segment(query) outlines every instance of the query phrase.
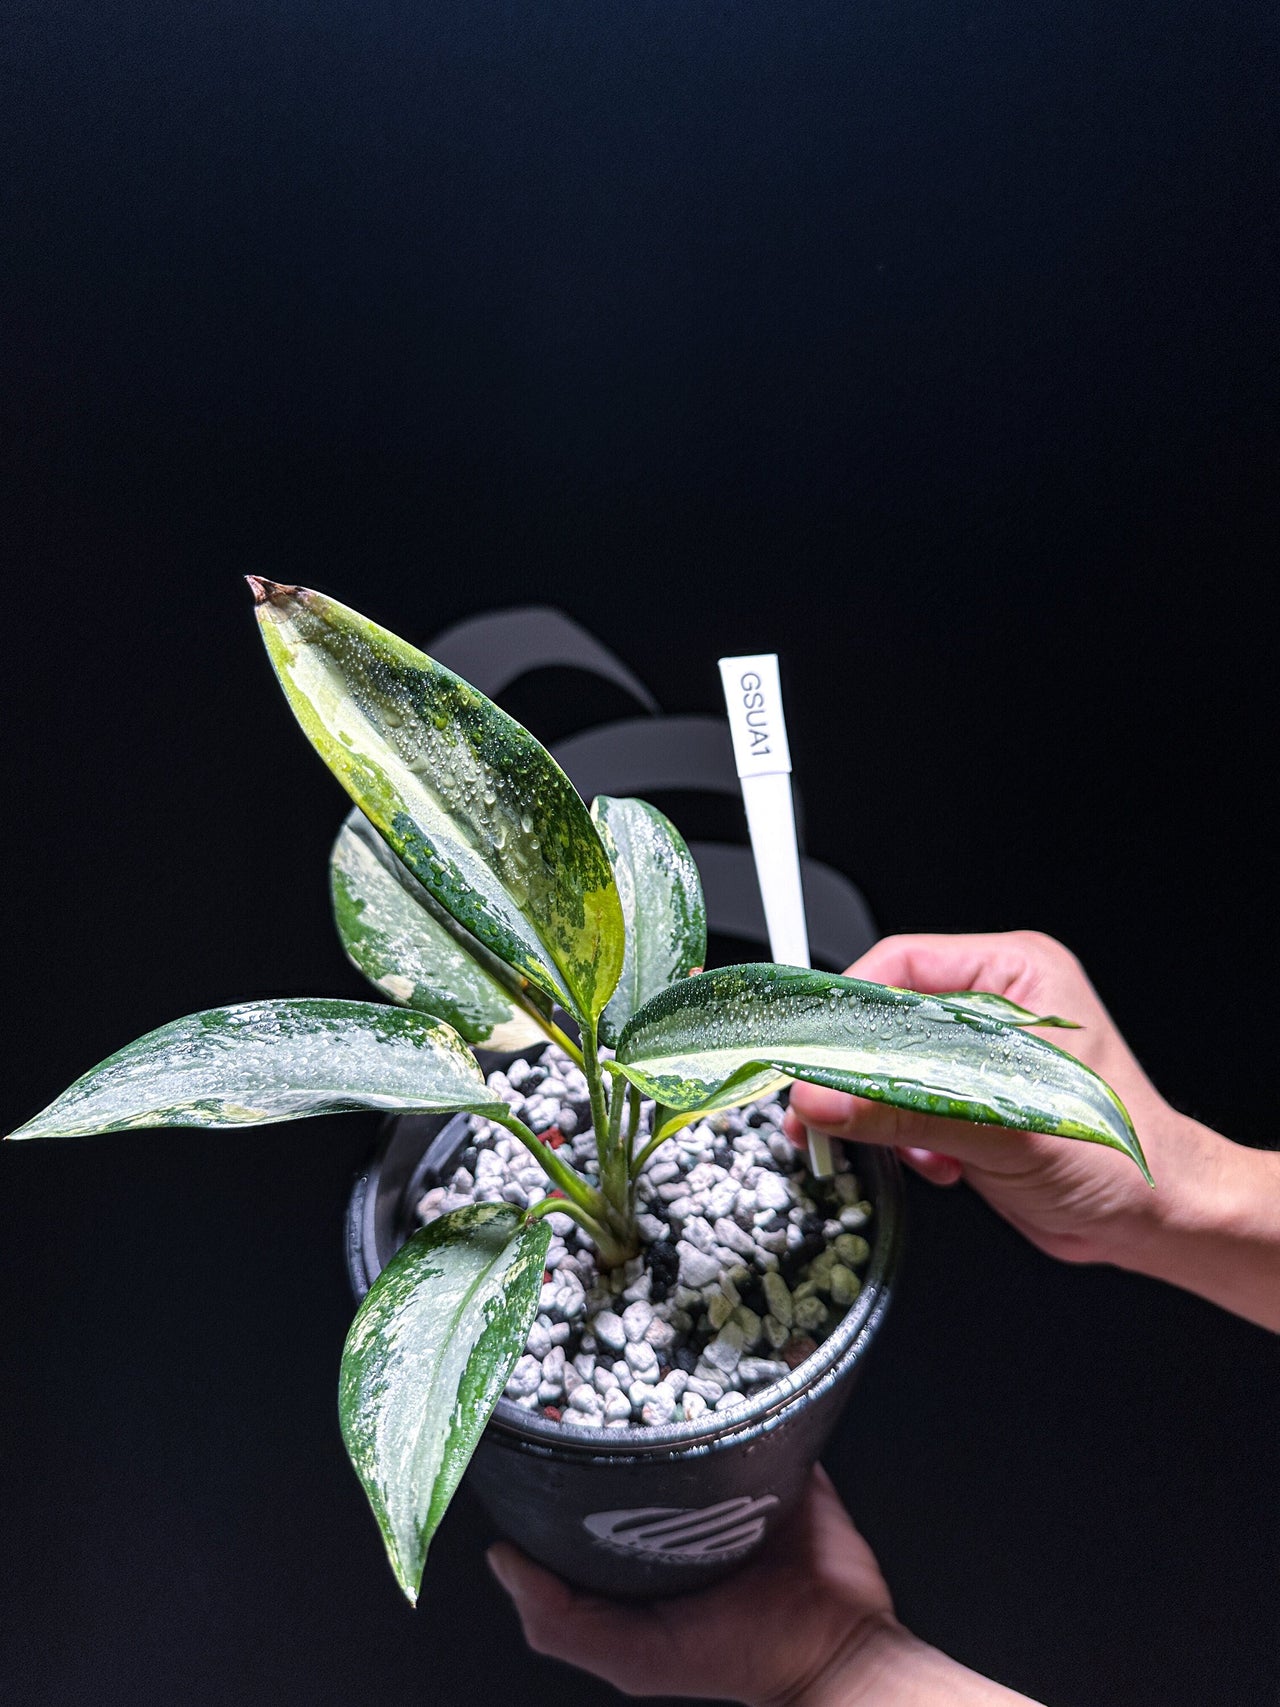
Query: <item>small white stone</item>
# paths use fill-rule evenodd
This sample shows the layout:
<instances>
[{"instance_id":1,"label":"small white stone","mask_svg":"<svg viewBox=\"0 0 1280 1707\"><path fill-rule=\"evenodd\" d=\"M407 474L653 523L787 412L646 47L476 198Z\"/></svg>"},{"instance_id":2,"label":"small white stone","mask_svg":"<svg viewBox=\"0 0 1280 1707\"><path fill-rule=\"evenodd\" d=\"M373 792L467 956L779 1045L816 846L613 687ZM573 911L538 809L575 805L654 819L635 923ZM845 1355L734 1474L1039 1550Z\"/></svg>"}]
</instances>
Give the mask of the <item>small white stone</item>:
<instances>
[{"instance_id":1,"label":"small white stone","mask_svg":"<svg viewBox=\"0 0 1280 1707\"><path fill-rule=\"evenodd\" d=\"M753 1384L783 1380L789 1373L789 1367L783 1360L744 1357L739 1366L739 1375L744 1384Z\"/></svg>"},{"instance_id":2,"label":"small white stone","mask_svg":"<svg viewBox=\"0 0 1280 1707\"><path fill-rule=\"evenodd\" d=\"M847 1307L857 1297L861 1284L856 1274L843 1264L836 1264L831 1271L831 1282L830 1287L832 1302L838 1307Z\"/></svg>"},{"instance_id":3,"label":"small white stone","mask_svg":"<svg viewBox=\"0 0 1280 1707\"><path fill-rule=\"evenodd\" d=\"M518 1398L536 1393L543 1378L542 1366L537 1358L527 1354L518 1360L507 1382L505 1391L509 1397Z\"/></svg>"},{"instance_id":4,"label":"small white stone","mask_svg":"<svg viewBox=\"0 0 1280 1707\"><path fill-rule=\"evenodd\" d=\"M686 1391L683 1400L683 1414L686 1421L694 1421L706 1414L709 1408L707 1400L696 1392Z\"/></svg>"},{"instance_id":5,"label":"small white stone","mask_svg":"<svg viewBox=\"0 0 1280 1707\"><path fill-rule=\"evenodd\" d=\"M719 1272L719 1266L715 1259L681 1238L677 1245L680 1261L679 1275L682 1282L689 1287L702 1287L717 1279Z\"/></svg>"},{"instance_id":6,"label":"small white stone","mask_svg":"<svg viewBox=\"0 0 1280 1707\"><path fill-rule=\"evenodd\" d=\"M604 1397L603 1412L606 1422L627 1421L631 1418L632 1406L629 1397L618 1387L616 1387Z\"/></svg>"},{"instance_id":7,"label":"small white stone","mask_svg":"<svg viewBox=\"0 0 1280 1707\"><path fill-rule=\"evenodd\" d=\"M736 1369L741 1357L744 1340L742 1329L736 1322L727 1321L722 1327L714 1340L705 1347L703 1357L706 1362L728 1375Z\"/></svg>"},{"instance_id":8,"label":"small white stone","mask_svg":"<svg viewBox=\"0 0 1280 1707\"><path fill-rule=\"evenodd\" d=\"M724 1380L714 1380L707 1377L701 1377L695 1374L689 1378L686 1384L686 1395L691 1394L700 1397L708 1404L714 1404L722 1395L725 1389Z\"/></svg>"},{"instance_id":9,"label":"small white stone","mask_svg":"<svg viewBox=\"0 0 1280 1707\"><path fill-rule=\"evenodd\" d=\"M636 1378L642 1380L656 1381L659 1373L658 1359L652 1346L643 1341L628 1344L625 1353L626 1362Z\"/></svg>"},{"instance_id":10,"label":"small white stone","mask_svg":"<svg viewBox=\"0 0 1280 1707\"><path fill-rule=\"evenodd\" d=\"M754 1252L754 1240L736 1221L722 1215L714 1224L714 1235L719 1244L740 1255L752 1256Z\"/></svg>"},{"instance_id":11,"label":"small white stone","mask_svg":"<svg viewBox=\"0 0 1280 1707\"><path fill-rule=\"evenodd\" d=\"M665 1426L673 1420L676 1406L676 1397L660 1383L641 1407L641 1418L647 1426L656 1427Z\"/></svg>"},{"instance_id":12,"label":"small white stone","mask_svg":"<svg viewBox=\"0 0 1280 1707\"><path fill-rule=\"evenodd\" d=\"M615 1352L622 1352L627 1341L623 1318L611 1310L604 1310L593 1318L593 1330L600 1344Z\"/></svg>"},{"instance_id":13,"label":"small white stone","mask_svg":"<svg viewBox=\"0 0 1280 1707\"><path fill-rule=\"evenodd\" d=\"M653 1319L653 1310L651 1305L645 1302L639 1301L630 1304L623 1312L621 1320L627 1342L636 1342L644 1338L648 1327Z\"/></svg>"},{"instance_id":14,"label":"small white stone","mask_svg":"<svg viewBox=\"0 0 1280 1707\"><path fill-rule=\"evenodd\" d=\"M745 1396L738 1392L727 1392L716 1403L715 1408L717 1412L728 1411L743 1405L747 1402Z\"/></svg>"},{"instance_id":15,"label":"small white stone","mask_svg":"<svg viewBox=\"0 0 1280 1707\"><path fill-rule=\"evenodd\" d=\"M787 1182L782 1176L767 1170L762 1170L755 1187L758 1204L761 1209L781 1210L790 1207L792 1200L792 1195Z\"/></svg>"},{"instance_id":16,"label":"small white stone","mask_svg":"<svg viewBox=\"0 0 1280 1707\"><path fill-rule=\"evenodd\" d=\"M545 1326L543 1320L535 1320L528 1333L527 1349L530 1354L540 1359L545 1358L552 1346L548 1322Z\"/></svg>"}]
</instances>

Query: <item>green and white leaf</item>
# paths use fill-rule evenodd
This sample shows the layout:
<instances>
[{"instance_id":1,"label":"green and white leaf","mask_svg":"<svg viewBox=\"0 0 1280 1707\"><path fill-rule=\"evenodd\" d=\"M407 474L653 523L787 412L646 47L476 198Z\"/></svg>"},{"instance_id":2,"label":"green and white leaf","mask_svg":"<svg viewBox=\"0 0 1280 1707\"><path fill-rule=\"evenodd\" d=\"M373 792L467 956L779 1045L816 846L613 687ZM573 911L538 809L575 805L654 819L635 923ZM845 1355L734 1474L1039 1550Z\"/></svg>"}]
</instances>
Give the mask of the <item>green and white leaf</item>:
<instances>
[{"instance_id":1,"label":"green and white leaf","mask_svg":"<svg viewBox=\"0 0 1280 1707\"><path fill-rule=\"evenodd\" d=\"M1018 1028L935 997L824 973L760 963L726 968L673 984L631 1019L617 1049L617 1066L649 1096L673 1108L691 1110L745 1085L766 1069L920 1112L1094 1141L1126 1153L1150 1179L1140 1145L1123 1105L1107 1085L1075 1058Z\"/></svg>"},{"instance_id":2,"label":"green and white leaf","mask_svg":"<svg viewBox=\"0 0 1280 1707\"><path fill-rule=\"evenodd\" d=\"M298 721L326 763L406 866L450 916L495 955L554 999L592 1020L602 1011L617 981L624 954L624 926L610 863L586 808L561 768L530 734L477 690L413 647L337 602L304 588L284 587L253 578L259 623L273 665Z\"/></svg>"},{"instance_id":3,"label":"green and white leaf","mask_svg":"<svg viewBox=\"0 0 1280 1707\"><path fill-rule=\"evenodd\" d=\"M698 869L677 829L658 809L641 800L600 795L594 800L591 814L611 861L625 925L626 945L621 975L601 1018L600 1037L605 1044L613 1046L630 1016L672 982L702 969L706 958L706 912Z\"/></svg>"},{"instance_id":4,"label":"green and white leaf","mask_svg":"<svg viewBox=\"0 0 1280 1707\"><path fill-rule=\"evenodd\" d=\"M547 1039L532 1011L538 1006L550 1018L551 1001L493 955L458 925L415 879L357 807L352 809L339 832L330 859L330 882L335 921L348 958L378 989L395 1002L443 1019L470 1045L504 1052L522 1050Z\"/></svg>"},{"instance_id":5,"label":"green and white leaf","mask_svg":"<svg viewBox=\"0 0 1280 1707\"><path fill-rule=\"evenodd\" d=\"M947 1002L949 1006L979 1017L1000 1020L1012 1025L1080 1029L1079 1023L1054 1015L1039 1016L1005 997L991 992L975 991L944 992L938 998Z\"/></svg>"},{"instance_id":6,"label":"green and white leaf","mask_svg":"<svg viewBox=\"0 0 1280 1707\"><path fill-rule=\"evenodd\" d=\"M412 1603L416 1601L429 1544L527 1339L537 1311L551 1229L543 1218L520 1226L519 1212L507 1204L478 1204L454 1211L414 1234L378 1277L356 1316L344 1348L340 1382L340 1420L346 1447L378 1520L396 1578Z\"/></svg>"},{"instance_id":7,"label":"green and white leaf","mask_svg":"<svg viewBox=\"0 0 1280 1707\"><path fill-rule=\"evenodd\" d=\"M9 1136L15 1139L85 1135L149 1127L215 1127L256 1125L361 1109L433 1111L464 1109L487 1113L499 1108L472 1054L449 1027L427 1016L378 1004L326 998L299 998L245 1003L185 1016L144 1036L85 1073L47 1108Z\"/></svg>"}]
</instances>

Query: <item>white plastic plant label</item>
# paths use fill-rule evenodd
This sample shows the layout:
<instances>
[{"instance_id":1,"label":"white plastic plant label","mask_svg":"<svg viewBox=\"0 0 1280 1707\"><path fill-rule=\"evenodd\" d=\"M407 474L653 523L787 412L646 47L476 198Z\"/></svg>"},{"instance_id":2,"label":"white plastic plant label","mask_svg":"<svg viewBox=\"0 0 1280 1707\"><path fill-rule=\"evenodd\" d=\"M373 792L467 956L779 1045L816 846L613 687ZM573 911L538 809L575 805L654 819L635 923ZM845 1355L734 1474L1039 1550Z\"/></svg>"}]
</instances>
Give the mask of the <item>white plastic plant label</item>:
<instances>
[{"instance_id":1,"label":"white plastic plant label","mask_svg":"<svg viewBox=\"0 0 1280 1707\"><path fill-rule=\"evenodd\" d=\"M719 663L733 743L737 773L740 778L791 772L791 762L783 713L777 654L755 654L721 659Z\"/></svg>"},{"instance_id":2,"label":"white plastic plant label","mask_svg":"<svg viewBox=\"0 0 1280 1707\"><path fill-rule=\"evenodd\" d=\"M791 766L776 654L754 654L721 659L719 663L740 782L773 960L778 964L809 967L810 959L790 777ZM816 1177L829 1177L833 1170L830 1143L822 1134L809 1133L810 1168Z\"/></svg>"}]
</instances>

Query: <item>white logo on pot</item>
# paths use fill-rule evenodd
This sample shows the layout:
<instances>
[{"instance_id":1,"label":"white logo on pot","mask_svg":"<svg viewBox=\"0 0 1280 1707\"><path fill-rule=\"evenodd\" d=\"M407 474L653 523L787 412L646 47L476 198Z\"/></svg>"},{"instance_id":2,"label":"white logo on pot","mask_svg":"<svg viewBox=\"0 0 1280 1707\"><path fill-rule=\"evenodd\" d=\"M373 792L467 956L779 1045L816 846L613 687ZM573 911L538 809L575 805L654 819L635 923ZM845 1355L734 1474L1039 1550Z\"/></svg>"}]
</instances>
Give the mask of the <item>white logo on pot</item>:
<instances>
[{"instance_id":1,"label":"white logo on pot","mask_svg":"<svg viewBox=\"0 0 1280 1707\"><path fill-rule=\"evenodd\" d=\"M600 1542L618 1551L643 1553L653 1558L676 1563L707 1563L730 1559L748 1550L764 1536L766 1513L779 1503L777 1496L770 1494L758 1497L742 1496L704 1508L652 1507L599 1512L583 1519L584 1527Z\"/></svg>"}]
</instances>

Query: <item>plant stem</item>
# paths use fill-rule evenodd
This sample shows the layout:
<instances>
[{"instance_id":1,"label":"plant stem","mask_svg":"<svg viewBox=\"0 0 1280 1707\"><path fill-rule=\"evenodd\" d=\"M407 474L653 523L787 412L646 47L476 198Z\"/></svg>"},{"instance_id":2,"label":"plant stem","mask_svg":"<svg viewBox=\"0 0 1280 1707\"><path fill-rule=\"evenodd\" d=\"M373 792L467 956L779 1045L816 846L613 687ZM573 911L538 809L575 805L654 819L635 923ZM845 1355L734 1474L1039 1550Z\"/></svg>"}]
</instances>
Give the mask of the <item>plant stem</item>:
<instances>
[{"instance_id":1,"label":"plant stem","mask_svg":"<svg viewBox=\"0 0 1280 1707\"><path fill-rule=\"evenodd\" d=\"M617 1242L607 1224L577 1204L564 1197L548 1195L525 1211L525 1220L532 1220L544 1217L553 1213L563 1213L578 1223L596 1243L602 1254L607 1250L618 1250Z\"/></svg>"},{"instance_id":2,"label":"plant stem","mask_svg":"<svg viewBox=\"0 0 1280 1707\"><path fill-rule=\"evenodd\" d=\"M678 1111L660 1104L655 1107L653 1119L653 1134L631 1163L630 1174L632 1179L636 1178L650 1157L662 1143L691 1122L697 1111L690 1111L681 1118L679 1125L664 1133L662 1129L663 1121Z\"/></svg>"},{"instance_id":3,"label":"plant stem","mask_svg":"<svg viewBox=\"0 0 1280 1707\"><path fill-rule=\"evenodd\" d=\"M508 1109L505 1117L495 1112L490 1118L512 1133L534 1156L543 1170L565 1197L590 1214L598 1214L602 1204L600 1194L562 1161L553 1147L543 1142Z\"/></svg>"},{"instance_id":4,"label":"plant stem","mask_svg":"<svg viewBox=\"0 0 1280 1707\"><path fill-rule=\"evenodd\" d=\"M602 1181L606 1176L609 1117L598 1051L597 1024L593 1021L582 1025L582 1048L583 1070L587 1078L593 1126Z\"/></svg>"},{"instance_id":5,"label":"plant stem","mask_svg":"<svg viewBox=\"0 0 1280 1707\"><path fill-rule=\"evenodd\" d=\"M614 1251L622 1254L609 1258L602 1247L601 1254L607 1266L634 1255L638 1247L634 1216L634 1205L626 1154L618 1140L621 1115L621 1091L614 1085L611 1099L606 1098L603 1067L598 1054L598 1031L595 1021L582 1025L583 1070L587 1079L600 1173L600 1189L608 1208L609 1223L615 1234Z\"/></svg>"},{"instance_id":6,"label":"plant stem","mask_svg":"<svg viewBox=\"0 0 1280 1707\"><path fill-rule=\"evenodd\" d=\"M583 1064L583 1054L577 1043L556 1023L545 1016L534 1011L533 1016L540 1027L553 1042L573 1061L581 1068Z\"/></svg>"},{"instance_id":7,"label":"plant stem","mask_svg":"<svg viewBox=\"0 0 1280 1707\"><path fill-rule=\"evenodd\" d=\"M630 1158L640 1122L642 1098L639 1087L631 1083L628 1088L628 1096L629 1112L625 1146L628 1159Z\"/></svg>"},{"instance_id":8,"label":"plant stem","mask_svg":"<svg viewBox=\"0 0 1280 1707\"><path fill-rule=\"evenodd\" d=\"M598 1214L593 1214L567 1198L557 1195L549 1195L525 1210L525 1220L545 1217L555 1213L563 1213L577 1222L596 1244L601 1263L607 1268L619 1266L635 1254L634 1246L615 1229L607 1204L601 1199Z\"/></svg>"}]
</instances>

